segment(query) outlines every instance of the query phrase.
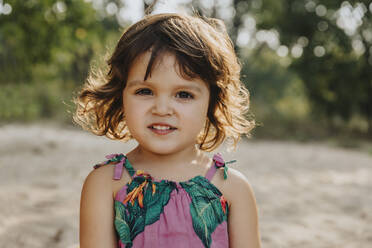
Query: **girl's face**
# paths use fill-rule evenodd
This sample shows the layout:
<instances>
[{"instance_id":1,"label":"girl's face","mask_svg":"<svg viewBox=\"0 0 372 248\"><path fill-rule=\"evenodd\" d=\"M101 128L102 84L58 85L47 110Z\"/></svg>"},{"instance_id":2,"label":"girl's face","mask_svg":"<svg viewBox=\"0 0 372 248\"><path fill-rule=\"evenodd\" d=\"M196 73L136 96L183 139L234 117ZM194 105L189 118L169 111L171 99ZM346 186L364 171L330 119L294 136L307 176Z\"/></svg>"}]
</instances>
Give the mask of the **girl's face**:
<instances>
[{"instance_id":1,"label":"girl's face","mask_svg":"<svg viewBox=\"0 0 372 248\"><path fill-rule=\"evenodd\" d=\"M141 147L153 153L165 155L179 152L187 149L194 148L198 135L203 128L206 120L210 93L207 84L200 79L185 80L177 72L175 56L171 54L164 54L158 63L154 67L151 74L146 81L143 81L151 53L146 52L135 60L130 69L126 86L123 92L123 103L126 123L132 136L136 139Z\"/></svg>"}]
</instances>

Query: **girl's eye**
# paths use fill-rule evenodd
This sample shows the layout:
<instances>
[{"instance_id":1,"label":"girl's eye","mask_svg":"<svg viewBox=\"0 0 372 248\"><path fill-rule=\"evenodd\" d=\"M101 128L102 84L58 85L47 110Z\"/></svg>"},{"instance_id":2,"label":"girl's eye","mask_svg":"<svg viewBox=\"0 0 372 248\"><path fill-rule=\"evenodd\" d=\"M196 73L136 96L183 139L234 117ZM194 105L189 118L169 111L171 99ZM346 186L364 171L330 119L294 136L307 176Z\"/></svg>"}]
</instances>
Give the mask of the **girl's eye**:
<instances>
[{"instance_id":1,"label":"girl's eye","mask_svg":"<svg viewBox=\"0 0 372 248\"><path fill-rule=\"evenodd\" d=\"M192 99L195 97L192 94L185 91L181 91L177 93L176 97L183 99ZM153 94L152 90L151 90L147 88L141 88L143 89L139 89L135 91L135 94L138 95L153 95Z\"/></svg>"},{"instance_id":2,"label":"girl's eye","mask_svg":"<svg viewBox=\"0 0 372 248\"><path fill-rule=\"evenodd\" d=\"M139 89L135 91L135 94L138 95L152 95L152 91L151 90L147 88L142 88L144 89Z\"/></svg>"},{"instance_id":3,"label":"girl's eye","mask_svg":"<svg viewBox=\"0 0 372 248\"><path fill-rule=\"evenodd\" d=\"M177 97L184 99L193 99L194 97L193 95L185 91L181 91L177 93Z\"/></svg>"}]
</instances>

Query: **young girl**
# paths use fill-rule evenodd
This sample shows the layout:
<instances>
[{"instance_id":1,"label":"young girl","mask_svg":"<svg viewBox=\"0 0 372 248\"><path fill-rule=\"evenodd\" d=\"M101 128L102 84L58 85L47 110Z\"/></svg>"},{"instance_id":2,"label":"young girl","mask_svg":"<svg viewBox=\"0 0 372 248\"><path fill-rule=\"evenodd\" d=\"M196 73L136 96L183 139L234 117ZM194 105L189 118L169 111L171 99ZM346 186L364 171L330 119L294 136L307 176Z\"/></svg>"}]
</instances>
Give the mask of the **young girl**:
<instances>
[{"instance_id":1,"label":"young girl","mask_svg":"<svg viewBox=\"0 0 372 248\"><path fill-rule=\"evenodd\" d=\"M242 134L249 134L255 123L243 118L248 108L248 92L239 79L240 67L224 25L220 20L176 14L159 14L148 16L131 26L124 32L108 62L109 70L106 78L90 77L77 99L77 110L74 118L80 125L96 134L123 141L135 139L139 146L125 154L114 154L107 156L107 161L96 165L84 182L81 197L80 222L80 248L137 247L244 247L255 248L260 247L256 202L250 184L240 172L228 168L220 154L215 154L211 160L204 151L213 151L227 138L234 141L234 147Z\"/></svg>"}]
</instances>

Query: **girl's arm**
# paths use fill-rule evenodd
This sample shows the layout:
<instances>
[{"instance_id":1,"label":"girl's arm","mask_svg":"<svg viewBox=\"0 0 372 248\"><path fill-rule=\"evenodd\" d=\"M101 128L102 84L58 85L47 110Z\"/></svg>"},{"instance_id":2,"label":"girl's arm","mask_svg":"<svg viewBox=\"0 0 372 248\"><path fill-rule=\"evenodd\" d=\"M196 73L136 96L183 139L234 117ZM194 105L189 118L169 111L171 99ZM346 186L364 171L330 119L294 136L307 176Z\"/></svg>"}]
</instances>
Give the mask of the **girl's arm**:
<instances>
[{"instance_id":1,"label":"girl's arm","mask_svg":"<svg viewBox=\"0 0 372 248\"><path fill-rule=\"evenodd\" d=\"M114 225L114 215L112 191L112 166L106 166L94 170L87 176L82 189L80 207L80 248L88 248L117 247L117 240Z\"/></svg>"},{"instance_id":2,"label":"girl's arm","mask_svg":"<svg viewBox=\"0 0 372 248\"><path fill-rule=\"evenodd\" d=\"M260 248L261 246L256 202L252 188L244 175L236 170L229 168L229 184L227 188L227 196L229 197L230 203L228 222L230 248Z\"/></svg>"}]
</instances>

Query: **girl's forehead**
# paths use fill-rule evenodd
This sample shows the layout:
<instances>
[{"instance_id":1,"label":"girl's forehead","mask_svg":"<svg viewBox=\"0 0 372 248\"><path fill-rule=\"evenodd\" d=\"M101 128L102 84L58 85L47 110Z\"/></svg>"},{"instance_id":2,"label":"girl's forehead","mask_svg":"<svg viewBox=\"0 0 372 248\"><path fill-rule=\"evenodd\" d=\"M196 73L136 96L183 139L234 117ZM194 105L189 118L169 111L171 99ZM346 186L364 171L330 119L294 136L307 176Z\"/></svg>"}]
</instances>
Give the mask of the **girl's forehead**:
<instances>
[{"instance_id":1,"label":"girl's forehead","mask_svg":"<svg viewBox=\"0 0 372 248\"><path fill-rule=\"evenodd\" d=\"M139 55L133 62L129 70L128 79L127 83L131 84L131 81L142 82L152 82L163 81L167 79L173 79L174 82L183 83L204 84L208 87L204 81L199 78L192 78L194 79L187 78L181 73L180 68L175 55L169 52L164 52L157 55L151 68L148 68L151 57L151 50ZM146 70L150 70L150 72L145 80Z\"/></svg>"},{"instance_id":2,"label":"girl's forehead","mask_svg":"<svg viewBox=\"0 0 372 248\"><path fill-rule=\"evenodd\" d=\"M175 67L177 67L175 55L169 52L162 52L164 53L157 54L155 58L154 57L153 65L150 66L153 68L148 68L153 70L160 69L156 67L165 67L168 69L178 69ZM146 51L136 57L131 65L129 72L133 71L137 72L145 70L145 72L150 65L149 65L152 54L152 52L150 51Z\"/></svg>"}]
</instances>

